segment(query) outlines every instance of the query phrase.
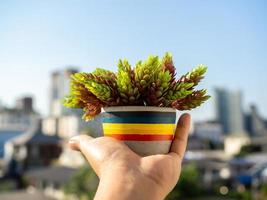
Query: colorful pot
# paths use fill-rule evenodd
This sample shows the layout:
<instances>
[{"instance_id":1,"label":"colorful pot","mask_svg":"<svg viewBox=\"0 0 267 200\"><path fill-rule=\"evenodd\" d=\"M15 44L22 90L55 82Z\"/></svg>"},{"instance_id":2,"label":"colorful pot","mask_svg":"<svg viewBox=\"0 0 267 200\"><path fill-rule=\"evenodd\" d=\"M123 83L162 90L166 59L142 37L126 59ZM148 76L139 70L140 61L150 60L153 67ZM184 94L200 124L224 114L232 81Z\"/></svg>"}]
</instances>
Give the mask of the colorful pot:
<instances>
[{"instance_id":1,"label":"colorful pot","mask_svg":"<svg viewBox=\"0 0 267 200\"><path fill-rule=\"evenodd\" d=\"M165 154L169 152L172 141L174 136L176 117L176 110L171 108L158 107L140 106L117 106L115 107L107 107L102 109L103 130L104 136L112 137L122 141L126 143L133 151L142 156L145 156L157 154Z\"/></svg>"}]
</instances>

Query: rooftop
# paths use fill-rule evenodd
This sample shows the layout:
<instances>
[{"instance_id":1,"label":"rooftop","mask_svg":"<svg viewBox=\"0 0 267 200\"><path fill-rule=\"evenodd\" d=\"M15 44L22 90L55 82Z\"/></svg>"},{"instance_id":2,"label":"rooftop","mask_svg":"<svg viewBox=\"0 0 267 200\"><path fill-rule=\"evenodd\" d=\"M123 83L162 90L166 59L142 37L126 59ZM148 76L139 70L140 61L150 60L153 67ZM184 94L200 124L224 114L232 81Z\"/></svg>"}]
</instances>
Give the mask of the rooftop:
<instances>
[{"instance_id":1,"label":"rooftop","mask_svg":"<svg viewBox=\"0 0 267 200\"><path fill-rule=\"evenodd\" d=\"M29 139L26 143L27 144L55 144L59 143L60 139L58 136L51 136L45 135L41 133L36 133L38 134L35 134L30 138Z\"/></svg>"}]
</instances>

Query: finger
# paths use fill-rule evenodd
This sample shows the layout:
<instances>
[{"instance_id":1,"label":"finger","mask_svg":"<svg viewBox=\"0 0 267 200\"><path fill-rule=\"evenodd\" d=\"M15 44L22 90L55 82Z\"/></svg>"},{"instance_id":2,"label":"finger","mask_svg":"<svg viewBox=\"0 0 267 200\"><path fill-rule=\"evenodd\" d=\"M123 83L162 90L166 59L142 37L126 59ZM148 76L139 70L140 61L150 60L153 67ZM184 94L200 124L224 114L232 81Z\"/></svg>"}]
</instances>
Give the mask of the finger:
<instances>
[{"instance_id":1,"label":"finger","mask_svg":"<svg viewBox=\"0 0 267 200\"><path fill-rule=\"evenodd\" d=\"M90 136L86 135L80 135L72 137L69 141L69 146L72 150L81 151L80 146L80 141L83 141L83 139L88 140L94 139Z\"/></svg>"},{"instance_id":2,"label":"finger","mask_svg":"<svg viewBox=\"0 0 267 200\"><path fill-rule=\"evenodd\" d=\"M190 127L190 115L186 113L181 116L177 124L177 125L173 142L172 143L170 152L174 153L180 157L178 158L182 161L186 148L187 145L188 135Z\"/></svg>"},{"instance_id":3,"label":"finger","mask_svg":"<svg viewBox=\"0 0 267 200\"><path fill-rule=\"evenodd\" d=\"M97 175L99 175L100 165L99 162L99 156L97 150L92 143L93 139L95 139L90 136L86 135L80 135L74 137L69 140L69 145L71 149L79 151L83 154Z\"/></svg>"}]
</instances>

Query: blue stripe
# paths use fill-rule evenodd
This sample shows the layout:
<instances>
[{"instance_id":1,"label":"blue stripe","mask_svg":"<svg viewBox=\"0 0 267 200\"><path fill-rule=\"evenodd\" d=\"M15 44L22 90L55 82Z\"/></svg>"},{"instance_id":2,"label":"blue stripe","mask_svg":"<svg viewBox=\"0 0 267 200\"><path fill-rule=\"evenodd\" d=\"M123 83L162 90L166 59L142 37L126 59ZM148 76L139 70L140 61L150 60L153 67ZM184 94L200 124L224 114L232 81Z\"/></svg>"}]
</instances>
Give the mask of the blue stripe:
<instances>
[{"instance_id":1,"label":"blue stripe","mask_svg":"<svg viewBox=\"0 0 267 200\"><path fill-rule=\"evenodd\" d=\"M103 121L103 123L138 123L151 124L155 123L160 124L174 124L175 122L175 117L122 117L124 118L119 117L115 117L105 118L104 116Z\"/></svg>"},{"instance_id":2,"label":"blue stripe","mask_svg":"<svg viewBox=\"0 0 267 200\"><path fill-rule=\"evenodd\" d=\"M105 117L123 117L121 118L128 117L150 117L176 117L176 113L174 112L151 112L135 111L128 111L126 112L104 112L103 115Z\"/></svg>"}]
</instances>

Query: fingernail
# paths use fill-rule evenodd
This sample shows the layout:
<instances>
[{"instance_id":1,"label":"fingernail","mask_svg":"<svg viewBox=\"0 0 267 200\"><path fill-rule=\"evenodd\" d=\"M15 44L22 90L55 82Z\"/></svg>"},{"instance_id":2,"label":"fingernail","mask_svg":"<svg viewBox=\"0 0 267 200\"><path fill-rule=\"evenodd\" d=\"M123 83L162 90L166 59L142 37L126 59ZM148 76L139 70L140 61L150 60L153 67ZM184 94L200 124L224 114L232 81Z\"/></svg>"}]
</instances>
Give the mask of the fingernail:
<instances>
[{"instance_id":1,"label":"fingernail","mask_svg":"<svg viewBox=\"0 0 267 200\"><path fill-rule=\"evenodd\" d=\"M76 144L78 142L75 140L71 139L67 142L70 144Z\"/></svg>"},{"instance_id":2,"label":"fingernail","mask_svg":"<svg viewBox=\"0 0 267 200\"><path fill-rule=\"evenodd\" d=\"M79 151L79 141L77 137L74 137L69 140L69 144L70 148L74 150Z\"/></svg>"},{"instance_id":3,"label":"fingernail","mask_svg":"<svg viewBox=\"0 0 267 200\"><path fill-rule=\"evenodd\" d=\"M73 143L71 144L76 143L79 141L77 136L75 136L69 139L69 143Z\"/></svg>"}]
</instances>

